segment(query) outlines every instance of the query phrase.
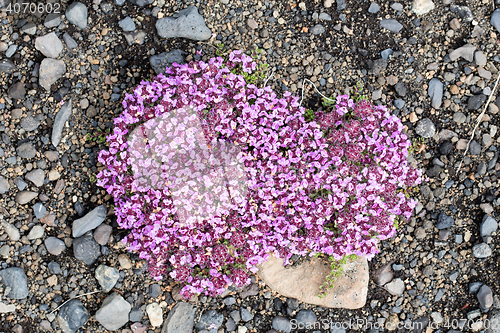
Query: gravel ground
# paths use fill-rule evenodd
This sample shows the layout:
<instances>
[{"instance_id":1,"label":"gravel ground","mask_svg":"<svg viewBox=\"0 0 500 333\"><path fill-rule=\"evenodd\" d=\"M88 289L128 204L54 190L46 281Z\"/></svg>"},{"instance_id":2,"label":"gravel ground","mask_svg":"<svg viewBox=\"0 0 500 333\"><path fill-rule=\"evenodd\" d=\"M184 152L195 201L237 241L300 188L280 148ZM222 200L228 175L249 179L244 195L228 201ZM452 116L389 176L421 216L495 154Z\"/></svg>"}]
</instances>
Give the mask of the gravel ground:
<instances>
[{"instance_id":1,"label":"gravel ground","mask_svg":"<svg viewBox=\"0 0 500 333\"><path fill-rule=\"evenodd\" d=\"M0 274L5 285L0 286L0 332L62 332L58 322L74 323L89 317L80 332L105 332L113 330L121 314L131 310L118 332L162 332L162 327L156 323L159 308L165 321L195 324L195 332L205 332L203 323L215 324L210 332L270 332L281 328L289 331L290 320L350 323L342 328L314 328L307 332L382 332L385 324L425 322L429 327L415 332L500 332L487 327L492 319L500 319L500 277L499 240L496 230L499 211L500 143L498 132L500 99L493 90L500 66L498 30L500 18L492 12L500 1L435 0L435 8L419 17L412 12L412 1L378 1L379 8L368 1L337 0L293 2L209 0L204 2L157 0L150 4L144 0L106 2L81 0L88 13L88 22L82 22L83 7L72 7L66 2L60 3L62 16L0 13L0 254ZM323 95L332 96L362 81L367 94L402 118L410 139L422 138L413 157L430 179L420 187L415 215L401 226L397 236L381 244L381 253L370 262L371 278L366 305L358 310L325 309L278 296L257 281L249 287L218 298L200 296L188 305L180 303L179 288L171 279L157 282L147 277L145 262L127 251L120 241L127 232L119 229L110 208L110 197L92 181L100 167L95 158L104 146L85 137L112 128L112 119L123 110L119 100L141 81L155 76L148 57L179 48L188 60L197 59L196 50L202 50L204 60L214 55L216 43L222 43L226 49L263 49L262 58L276 74L268 81L279 94L287 90L300 95L304 77L314 82ZM191 5L196 6L214 37L202 43L182 38L161 38L154 27L157 19L170 16ZM73 221L83 217L100 226L95 230L74 236ZM320 96L306 85L305 102L309 108L321 108ZM461 164L461 160L477 122L474 138ZM66 305L58 309L66 300L89 292ZM481 120L477 119L494 93ZM354 324L371 322L375 327ZM397 332L412 332L401 327ZM109 289L101 292L104 283Z\"/></svg>"}]
</instances>

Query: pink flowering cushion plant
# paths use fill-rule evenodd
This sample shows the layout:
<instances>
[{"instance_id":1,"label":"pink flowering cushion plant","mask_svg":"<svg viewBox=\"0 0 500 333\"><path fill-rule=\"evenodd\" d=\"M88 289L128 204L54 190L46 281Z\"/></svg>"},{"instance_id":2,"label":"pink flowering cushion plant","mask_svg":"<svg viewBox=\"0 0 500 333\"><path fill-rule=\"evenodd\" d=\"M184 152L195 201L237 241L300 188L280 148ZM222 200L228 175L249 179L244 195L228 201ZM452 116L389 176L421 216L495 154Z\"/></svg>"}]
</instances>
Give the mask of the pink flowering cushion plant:
<instances>
[{"instance_id":1,"label":"pink flowering cushion plant","mask_svg":"<svg viewBox=\"0 0 500 333\"><path fill-rule=\"evenodd\" d=\"M299 106L298 98L287 92L279 99L270 87L260 88L246 82L242 74L251 75L257 66L254 60L240 51L233 51L226 60L220 57L181 65L175 64L149 82L144 81L123 100L124 112L114 120L114 131L106 138L110 149L99 152L99 160L105 167L97 176L98 182L114 198L117 221L120 227L132 230L124 240L129 250L138 252L139 256L147 260L150 274L158 280L168 275L183 284L182 295L187 298L194 294L218 295L229 285L240 287L250 283L249 274L272 253L285 259L286 265L293 254L302 256L323 254L338 260L353 254L371 259L378 251L377 243L396 234L395 220L400 216L410 217L416 201L409 198L410 190L421 182L421 171L408 164L407 159L410 142L403 132L403 124L383 106L374 106L366 99L355 102L346 95L338 96L332 110L316 113L316 121L306 121L304 108ZM206 193L197 192L184 185L195 178L189 178L193 165L200 165L200 150L193 149L195 140L202 145L206 154L203 177L220 193L216 209L196 210L198 218L187 220L196 207L185 208L183 202L191 197L209 208L214 199ZM154 121L172 112L183 112L190 109L197 118L178 127L165 125ZM239 167L231 171L211 155L217 155L215 147L224 142L232 146L231 161ZM175 175L187 176L186 181L178 181ZM234 179L245 184L239 191ZM182 137L191 138L180 143Z\"/></svg>"}]
</instances>

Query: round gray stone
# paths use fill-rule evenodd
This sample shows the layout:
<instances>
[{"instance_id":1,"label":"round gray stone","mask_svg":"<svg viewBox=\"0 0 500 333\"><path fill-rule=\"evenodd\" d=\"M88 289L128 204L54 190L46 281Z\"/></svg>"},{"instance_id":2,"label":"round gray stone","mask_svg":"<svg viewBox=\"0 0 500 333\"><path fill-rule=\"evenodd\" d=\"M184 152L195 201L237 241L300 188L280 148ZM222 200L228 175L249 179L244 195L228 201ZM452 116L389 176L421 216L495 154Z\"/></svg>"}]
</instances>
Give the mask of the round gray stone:
<instances>
[{"instance_id":1,"label":"round gray stone","mask_svg":"<svg viewBox=\"0 0 500 333\"><path fill-rule=\"evenodd\" d=\"M73 241L73 249L75 258L79 259L88 265L92 265L97 259L100 255L101 251L99 245L94 239L91 232L89 232L83 236L78 238Z\"/></svg>"}]
</instances>

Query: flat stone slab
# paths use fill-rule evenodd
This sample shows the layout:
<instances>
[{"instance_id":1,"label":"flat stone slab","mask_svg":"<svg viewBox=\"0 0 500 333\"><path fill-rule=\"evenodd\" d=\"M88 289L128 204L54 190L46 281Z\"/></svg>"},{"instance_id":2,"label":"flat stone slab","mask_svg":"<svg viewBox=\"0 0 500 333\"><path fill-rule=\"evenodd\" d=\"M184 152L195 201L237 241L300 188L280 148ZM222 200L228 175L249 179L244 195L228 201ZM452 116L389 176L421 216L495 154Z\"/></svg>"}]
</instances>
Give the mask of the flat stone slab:
<instances>
[{"instance_id":1,"label":"flat stone slab","mask_svg":"<svg viewBox=\"0 0 500 333\"><path fill-rule=\"evenodd\" d=\"M286 297L295 298L302 302L330 308L335 308L358 309L365 305L368 291L369 271L368 264L366 258L360 258L344 265L344 273L336 281L333 289L329 289L326 295L321 298L317 296L320 294L320 287L325 281L326 277L330 271L330 265L328 261L318 258L310 258L310 261L306 262L295 267L286 268L283 265L283 260L270 255L269 260L259 266L258 276L274 291Z\"/></svg>"}]
</instances>

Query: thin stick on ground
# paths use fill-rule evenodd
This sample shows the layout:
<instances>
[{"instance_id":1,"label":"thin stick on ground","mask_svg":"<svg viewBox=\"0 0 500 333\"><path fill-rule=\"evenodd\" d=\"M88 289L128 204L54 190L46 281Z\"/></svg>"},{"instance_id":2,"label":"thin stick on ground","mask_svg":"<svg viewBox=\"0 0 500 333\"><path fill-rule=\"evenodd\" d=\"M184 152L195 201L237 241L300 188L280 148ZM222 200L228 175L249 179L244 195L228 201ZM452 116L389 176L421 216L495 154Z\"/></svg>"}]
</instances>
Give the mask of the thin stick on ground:
<instances>
[{"instance_id":1,"label":"thin stick on ground","mask_svg":"<svg viewBox=\"0 0 500 333\"><path fill-rule=\"evenodd\" d=\"M50 314L54 313L56 311L62 307L65 304L73 299L89 295L101 292L104 290L100 290L98 291L91 292L76 296L73 298L71 298L66 301L58 307L51 312Z\"/></svg>"},{"instance_id":2,"label":"thin stick on ground","mask_svg":"<svg viewBox=\"0 0 500 333\"><path fill-rule=\"evenodd\" d=\"M271 74L265 81L263 87L266 87L267 86L267 82L274 76L275 72L275 67L273 67Z\"/></svg>"},{"instance_id":3,"label":"thin stick on ground","mask_svg":"<svg viewBox=\"0 0 500 333\"><path fill-rule=\"evenodd\" d=\"M327 100L335 102L335 100L329 98L323 95L317 88L313 82L309 80L304 78L302 86L302 92L301 99L299 104L299 108L301 105L303 100L304 94L304 84L306 81L310 83L315 89L317 93Z\"/></svg>"},{"instance_id":4,"label":"thin stick on ground","mask_svg":"<svg viewBox=\"0 0 500 333\"><path fill-rule=\"evenodd\" d=\"M482 112L477 119L477 122L474 128L471 136L468 142L464 153L457 169L456 172L458 174L464 159L469 149L470 144L474 138L475 132L481 121L483 116L485 113L494 95L500 79L500 74L499 74L494 86L493 90L491 92Z\"/></svg>"}]
</instances>

